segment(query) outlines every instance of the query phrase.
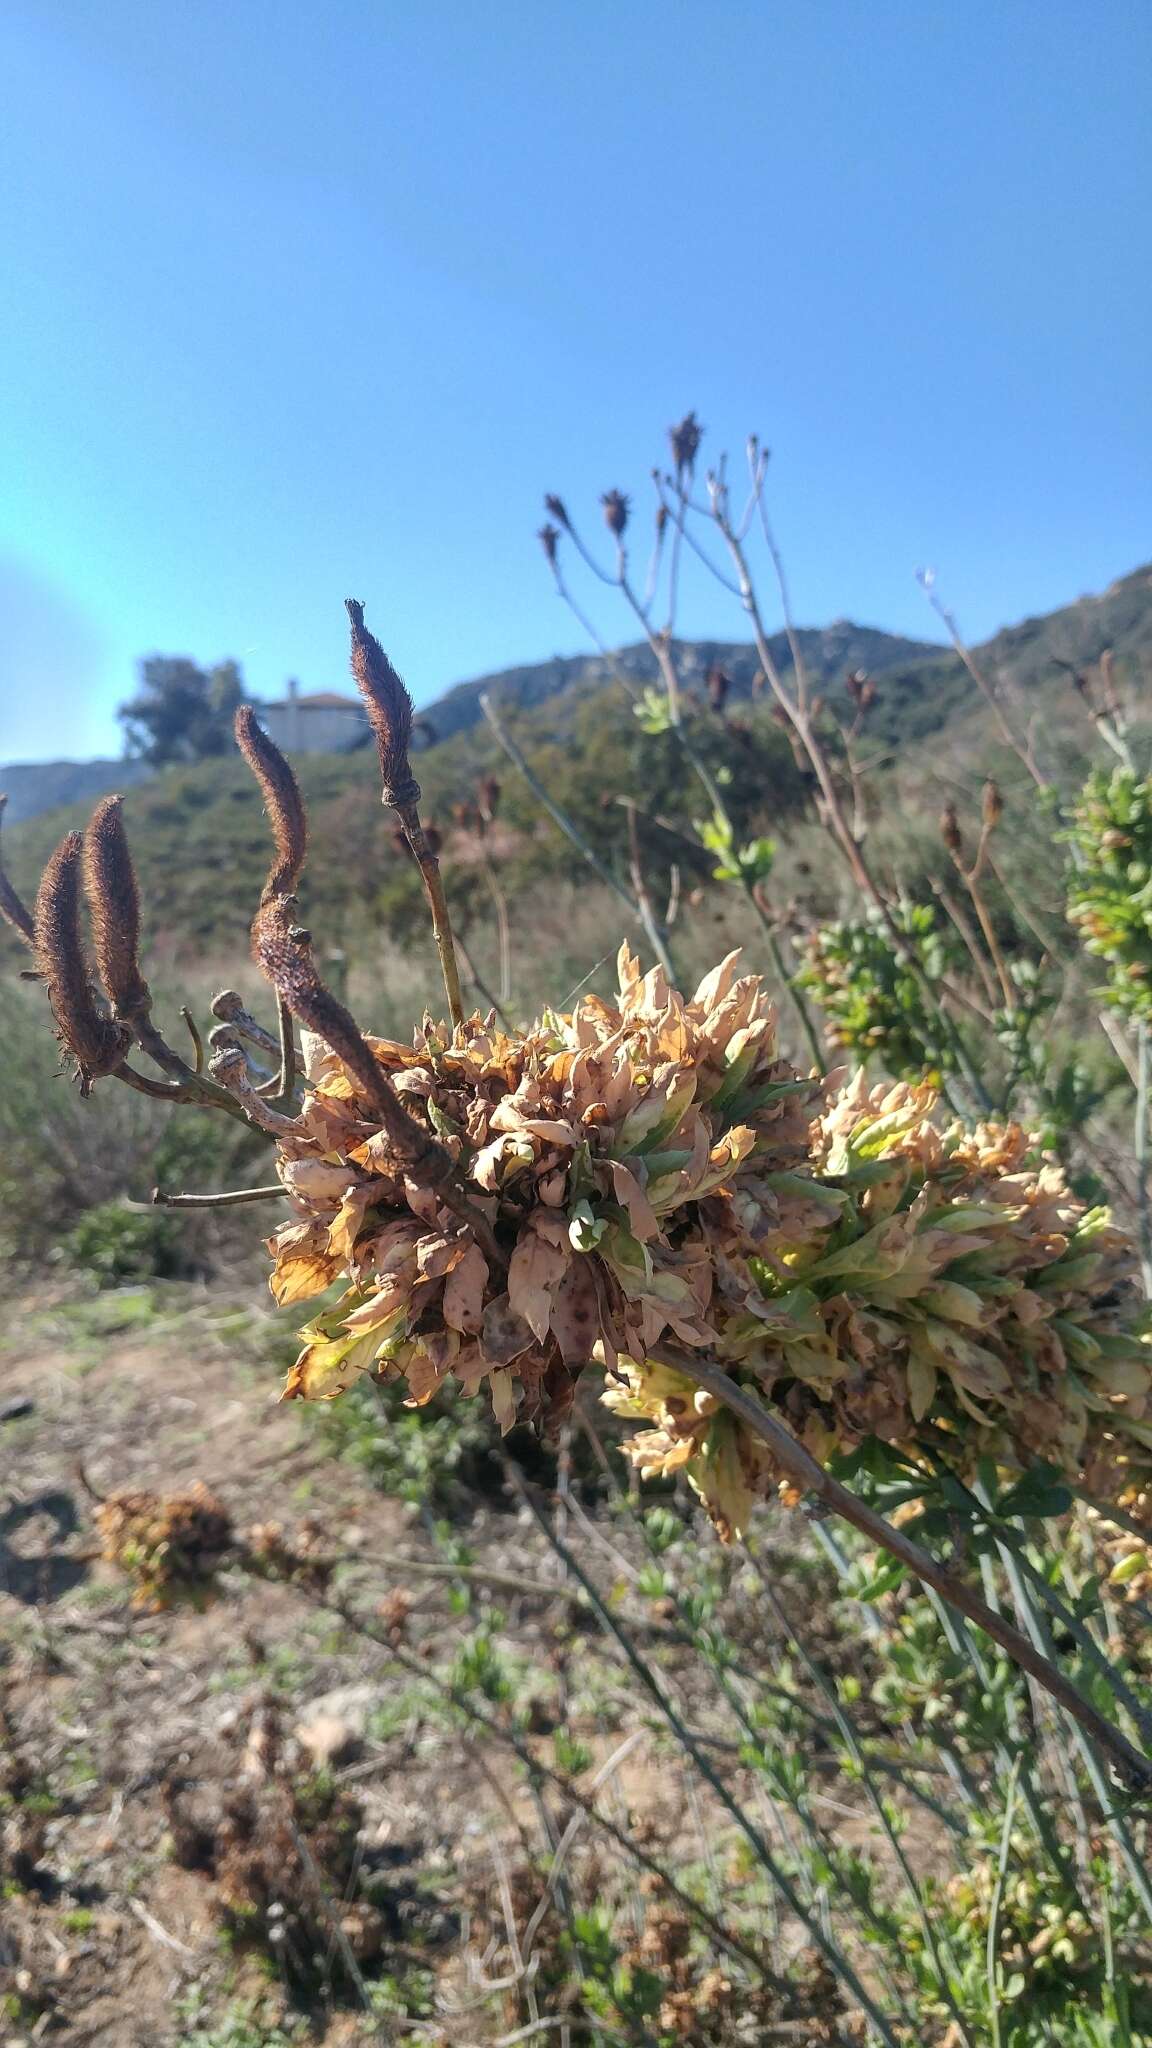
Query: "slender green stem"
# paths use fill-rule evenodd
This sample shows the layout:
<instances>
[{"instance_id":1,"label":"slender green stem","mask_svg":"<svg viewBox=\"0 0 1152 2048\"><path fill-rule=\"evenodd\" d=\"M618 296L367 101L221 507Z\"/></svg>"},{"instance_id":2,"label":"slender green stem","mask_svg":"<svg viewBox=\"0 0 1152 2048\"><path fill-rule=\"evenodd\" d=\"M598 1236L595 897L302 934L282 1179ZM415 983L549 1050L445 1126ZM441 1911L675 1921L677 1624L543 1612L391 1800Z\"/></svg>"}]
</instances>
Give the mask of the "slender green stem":
<instances>
[{"instance_id":1,"label":"slender green stem","mask_svg":"<svg viewBox=\"0 0 1152 2048\"><path fill-rule=\"evenodd\" d=\"M464 1007L448 906L438 861L428 841L415 803L395 804L395 808L408 843L420 869L428 901L452 1024L459 1027L464 1021Z\"/></svg>"},{"instance_id":2,"label":"slender green stem","mask_svg":"<svg viewBox=\"0 0 1152 2048\"><path fill-rule=\"evenodd\" d=\"M659 1680L607 1606L577 1558L561 1540L516 1467L506 1459L504 1468L516 1493L528 1505L545 1538L584 1589L605 1632L615 1641L638 1681L655 1704L682 1749L741 1832L791 1912L801 1921L833 1970L868 2015L887 2048L899 2048L888 2021L848 1960L801 1898L760 1831L747 1816L680 1717Z\"/></svg>"},{"instance_id":3,"label":"slender green stem","mask_svg":"<svg viewBox=\"0 0 1152 2048\"><path fill-rule=\"evenodd\" d=\"M1115 1798L1095 1748L1081 1725L1073 1720L1071 1732L1106 1825L1112 1835L1141 1904L1152 1922L1152 1885L1146 1864L1138 1851L1126 1821L1116 1807ZM1003 1539L997 1539L997 1546L1020 1618L1041 1654L1052 1656L1051 1634L1032 1600L1015 1552Z\"/></svg>"},{"instance_id":4,"label":"slender green stem","mask_svg":"<svg viewBox=\"0 0 1152 2048\"><path fill-rule=\"evenodd\" d=\"M823 1864L836 1882L840 1881L835 1848L817 1826L807 1799L790 1783L788 1771L783 1772L765 1736L732 1683L724 1660L718 1656L709 1630L694 1625L674 1584L664 1580L687 1641L708 1672L721 1697L736 1720L750 1748L756 1753L778 1799L787 1804L799 1823L809 1851ZM891 1944L891 1925L874 1909L867 1897L855 1898L841 1885L839 1905L846 1915L856 1914L880 1945ZM886 1988L907 2024L915 2024L904 1994L884 1965L878 1963ZM843 1732L843 1717L833 1699L834 1727ZM876 1810L891 1840L890 1824L877 1799ZM861 1753L857 1758L863 1782L869 1783L866 1763ZM820 1885L809 1870L809 1884L819 1893ZM947 1986L941 1979L941 1991L948 2000ZM802 1646L798 1644L802 1658L808 1662Z\"/></svg>"},{"instance_id":5,"label":"slender green stem","mask_svg":"<svg viewBox=\"0 0 1152 2048\"><path fill-rule=\"evenodd\" d=\"M1030 1772L1022 1762L1018 1777L1021 1793L1036 1837L1053 1865L1075 1889L1071 1860L1055 1831L1043 1800ZM969 1663L984 1694L993 1692L993 1675L966 1623L951 1612L939 1597L929 1589L928 1597L936 1612L947 1641L955 1654ZM997 1741L994 1752L997 1771L1002 1777L1013 1768L1015 1758L1003 1742ZM1017 1753L1023 1759L1026 1753L1022 1747Z\"/></svg>"},{"instance_id":6,"label":"slender green stem","mask_svg":"<svg viewBox=\"0 0 1152 2048\"><path fill-rule=\"evenodd\" d=\"M1021 1757L1017 1757L1013 1765L1007 1790L994 1889L990 1906L986 1953L986 1968L989 2002L989 2014L992 2048L1001 2048L999 1962L998 1953L1001 1909L1011 1849L1011 1834L1015 1813Z\"/></svg>"},{"instance_id":7,"label":"slender green stem","mask_svg":"<svg viewBox=\"0 0 1152 2048\"><path fill-rule=\"evenodd\" d=\"M650 1355L710 1391L771 1449L781 1469L801 1488L909 1569L913 1575L982 1629L1071 1714L1072 1718L1106 1750L1127 1782L1145 1792L1152 1784L1152 1759L1135 1749L1123 1732L1101 1714L1034 1641L992 1609L971 1586L833 1477L749 1389L739 1384L709 1358L663 1341Z\"/></svg>"},{"instance_id":8,"label":"slender green stem","mask_svg":"<svg viewBox=\"0 0 1152 2048\"><path fill-rule=\"evenodd\" d=\"M671 986L678 986L676 971L667 938L657 919L644 874L637 822L637 810L634 802L627 802L625 807L628 824L630 873L632 887L640 917L649 940Z\"/></svg>"},{"instance_id":9,"label":"slender green stem","mask_svg":"<svg viewBox=\"0 0 1152 2048\"><path fill-rule=\"evenodd\" d=\"M594 1804L569 1777L546 1764L506 1724L477 1705L463 1686L440 1677L425 1660L395 1641L382 1627L377 1629L337 1594L312 1591L297 1581L296 1592L324 1612L337 1615L351 1630L383 1648L401 1667L460 1712L469 1721L515 1755L531 1776L549 1785L579 1809L635 1863L657 1879L697 1924L707 1931L725 1953L749 1966L760 1979L787 1997L791 1988L766 1965L759 1953L679 1885L673 1874Z\"/></svg>"},{"instance_id":10,"label":"slender green stem","mask_svg":"<svg viewBox=\"0 0 1152 2048\"><path fill-rule=\"evenodd\" d=\"M812 1013L805 997L787 968L777 934L759 898L756 885L746 876L742 881L744 892L765 934L775 973L788 994L798 1020L813 1063L820 1071L824 1068L826 1055L814 1023Z\"/></svg>"},{"instance_id":11,"label":"slender green stem","mask_svg":"<svg viewBox=\"0 0 1152 2048\"><path fill-rule=\"evenodd\" d=\"M1077 1643L1087 1660L1119 1702L1126 1707L1142 1740L1152 1742L1152 1715L1093 1637L1090 1631L1059 1596L1017 1543L1012 1543L1012 1550L1022 1573L1071 1638Z\"/></svg>"},{"instance_id":12,"label":"slender green stem","mask_svg":"<svg viewBox=\"0 0 1152 2048\"><path fill-rule=\"evenodd\" d=\"M912 1870L886 1804L874 1780L859 1738L833 1684L829 1681L820 1663L813 1657L758 1560L750 1551L748 1559L779 1627L791 1641L807 1673L827 1703L850 1758L856 1769L876 1818L882 1828L914 1906L940 1992L951 2013L959 2039L972 2048L971 2039L953 1995L923 1892ZM956 1967L954 1954L951 1959L954 1971Z\"/></svg>"},{"instance_id":13,"label":"slender green stem","mask_svg":"<svg viewBox=\"0 0 1152 2048\"><path fill-rule=\"evenodd\" d=\"M1137 1028L1137 1076L1135 1110L1134 1149L1138 1194L1138 1228L1141 1266L1145 1295L1152 1300L1152 1199L1149 1187L1149 1085L1152 1054L1148 1020L1141 1016Z\"/></svg>"}]
</instances>

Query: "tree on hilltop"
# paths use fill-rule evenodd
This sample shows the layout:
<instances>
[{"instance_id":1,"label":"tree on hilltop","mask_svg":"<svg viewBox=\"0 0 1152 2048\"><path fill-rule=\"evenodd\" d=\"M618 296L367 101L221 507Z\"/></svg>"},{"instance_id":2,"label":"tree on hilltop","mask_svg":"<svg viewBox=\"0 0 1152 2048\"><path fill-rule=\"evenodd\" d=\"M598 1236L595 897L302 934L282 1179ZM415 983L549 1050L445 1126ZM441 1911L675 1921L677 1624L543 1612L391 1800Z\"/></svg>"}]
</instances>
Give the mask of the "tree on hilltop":
<instances>
[{"instance_id":1,"label":"tree on hilltop","mask_svg":"<svg viewBox=\"0 0 1152 2048\"><path fill-rule=\"evenodd\" d=\"M233 748L233 715L246 696L240 669L234 661L224 661L204 670L189 658L153 655L140 662L141 689L138 695L118 708L117 716L124 726L125 752L157 766L223 755Z\"/></svg>"}]
</instances>

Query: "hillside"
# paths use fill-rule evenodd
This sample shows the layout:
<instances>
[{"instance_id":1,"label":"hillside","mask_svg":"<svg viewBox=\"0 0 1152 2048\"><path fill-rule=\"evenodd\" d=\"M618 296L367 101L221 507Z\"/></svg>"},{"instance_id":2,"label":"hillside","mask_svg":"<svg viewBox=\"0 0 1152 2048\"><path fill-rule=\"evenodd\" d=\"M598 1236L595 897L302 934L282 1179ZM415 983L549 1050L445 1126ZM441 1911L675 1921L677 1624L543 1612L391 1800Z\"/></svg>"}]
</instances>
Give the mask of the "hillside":
<instances>
[{"instance_id":1,"label":"hillside","mask_svg":"<svg viewBox=\"0 0 1152 2048\"><path fill-rule=\"evenodd\" d=\"M0 788L9 797L5 821L11 825L49 810L95 800L112 790L130 787L147 778L150 772L145 762L129 760L96 759L82 762L62 761L0 765Z\"/></svg>"},{"instance_id":2,"label":"hillside","mask_svg":"<svg viewBox=\"0 0 1152 2048\"><path fill-rule=\"evenodd\" d=\"M635 643L619 649L609 661L600 656L555 657L552 661L521 666L457 685L420 711L439 741L474 726L481 717L479 698L487 692L520 709L532 709L550 700L602 687L616 671L638 686L658 680L657 661L646 643ZM937 646L841 619L825 629L800 629L798 636L804 663L815 687L833 692L853 670L863 669L878 677L918 664L933 664L944 650ZM728 674L736 696L749 696L759 664L754 647L744 641L675 641L677 668L689 686L702 692L709 669L718 665ZM773 658L783 671L791 667L791 653L783 631L770 641Z\"/></svg>"},{"instance_id":3,"label":"hillside","mask_svg":"<svg viewBox=\"0 0 1152 2048\"><path fill-rule=\"evenodd\" d=\"M439 698L420 707L418 737L420 744L438 744L474 727L481 720L480 696L489 691L504 705L528 711L556 699L565 699L564 717L579 698L611 681L613 667L639 686L657 679L656 663L647 644L623 647L610 665L597 655L561 657L496 672L455 685ZM7 822L10 826L49 811L93 801L113 790L136 785L151 773L142 761L108 760L0 765L0 789L8 794ZM801 631L803 658L816 687L833 691L853 669L861 668L878 677L933 660L941 651L933 645L840 620L827 629ZM686 679L702 691L709 669L718 663L729 674L736 696L748 695L758 666L754 650L747 644L714 641L676 642L677 660ZM791 661L786 637L780 633L772 643L774 658L785 668Z\"/></svg>"},{"instance_id":4,"label":"hillside","mask_svg":"<svg viewBox=\"0 0 1152 2048\"><path fill-rule=\"evenodd\" d=\"M490 847L510 896L545 879L582 873L569 843L548 821L479 718L478 694L488 687L542 777L610 865L627 866L627 816L617 797L632 795L642 804L641 845L655 876L679 862L685 887L707 880L711 864L684 839L701 807L669 736L644 732L600 659L572 659L528 666L459 687L425 710L437 737L419 761L425 815L444 829L454 898L465 920L490 914L480 842L453 810L473 798L479 776L495 772L504 784L499 819ZM952 653L846 623L802 634L803 654L813 683L835 704L852 669L866 668L880 685L866 735L877 769L870 786L878 830L932 837L943 777L1014 769L998 757L985 708L970 678ZM150 937L172 955L231 949L243 938L267 860L267 835L257 791L238 758L167 770L133 789L128 816L149 912ZM308 914L334 943L357 948L367 930L386 929L403 938L422 918L417 879L380 807L374 753L368 749L349 756L303 755L296 763L312 817L312 843L305 894ZM1111 646L1121 687L1139 701L1152 657L1152 569L1144 567L1100 594L1005 629L977 652L982 666L1010 697L1020 724L1042 713L1045 742L1058 753L1081 756L1091 730L1063 662L1088 668ZM679 648L697 746L728 779L728 798L742 833L769 831L788 839L808 815L808 789L765 699L749 701L756 656L747 645L701 641ZM6 835L7 862L17 884L28 894L61 831L83 821L94 790L66 806L17 823ZM727 719L708 712L702 680L717 661L733 679ZM636 681L653 674L649 649L628 648L618 663ZM136 763L118 764L117 784L138 781ZM787 670L787 644L773 650Z\"/></svg>"}]
</instances>

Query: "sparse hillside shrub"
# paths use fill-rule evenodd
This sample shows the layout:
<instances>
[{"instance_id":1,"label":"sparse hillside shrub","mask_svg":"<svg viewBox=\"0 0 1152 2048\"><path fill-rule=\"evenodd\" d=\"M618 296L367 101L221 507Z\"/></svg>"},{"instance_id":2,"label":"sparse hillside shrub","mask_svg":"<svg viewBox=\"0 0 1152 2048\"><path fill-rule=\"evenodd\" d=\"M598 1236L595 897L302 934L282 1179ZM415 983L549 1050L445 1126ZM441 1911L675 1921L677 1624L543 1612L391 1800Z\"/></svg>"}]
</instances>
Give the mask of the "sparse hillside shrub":
<instances>
[{"instance_id":1,"label":"sparse hillside shrub","mask_svg":"<svg viewBox=\"0 0 1152 2048\"><path fill-rule=\"evenodd\" d=\"M255 957L276 994L277 1036L221 997L210 1060L182 1058L159 1033L140 972L136 881L115 804L52 854L26 936L84 1091L142 1080L126 1053L153 1061L148 1097L196 1105L275 1141L276 1184L221 1193L221 1202L288 1201L270 1244L277 1302L314 1304L285 1392L328 1402L364 1382L405 1387L389 1458L413 1498L433 1484L405 1433L449 1380L488 1395L502 1435L525 1419L551 1440L573 1421L578 1378L601 1369L610 1408L649 1425L628 1441L640 1474L690 1481L731 1553L774 1499L855 1531L848 1551L825 1529L827 1554L862 1602L909 1601L885 1650L896 1685L874 1693L902 1735L920 1702L943 1758L944 1798L913 1793L962 1844L961 1882L934 1890L903 1845L904 1817L871 1773L845 1687L821 1671L762 1571L763 1597L820 1697L819 1731L867 1794L901 1884L828 1826L795 1726L773 1721L779 1692L799 1719L793 1671L737 1661L707 1582L682 1588L661 1567L667 1524L647 1519L652 1568L626 1583L660 1592L661 1616L736 1724L718 1752L510 1458L504 1476L625 1664L656 1726L726 1819L736 1878L754 1874L788 1923L803 1928L835 1993L826 2010L891 2048L914 2042L1029 2048L1068 2020L1134 2040L1148 1967L1122 1947L1152 1925L1147 1867L1150 1705L1071 1516L1077 1489L1111 1517L1148 1490L1152 1356L1133 1243L1009 1115L1017 1085L1048 1086L1034 1035L1052 1024L1041 956L1025 950L994 855L1002 797L987 783L971 838L949 802L941 835L969 908L950 914L975 978L959 989L867 839L859 742L866 683L843 721L810 697L797 649L790 678L776 671L726 481L706 484L781 718L841 869L901 969L890 978L869 958L879 1057L923 1045L958 1084L953 1116L939 1118L927 1086L821 1080L812 1024L813 1072L781 1058L769 991L729 953L689 998L622 946L617 997L589 994L522 1025L466 1006L433 832L422 820L407 750L412 705L351 599L353 667L369 708L407 889L426 891L450 1021L426 1016L412 1038L367 1038L330 985L298 906L307 822L292 770L245 711L236 735L262 793L275 845L252 930ZM250 1782L230 1796L205 1852L236 1933L266 1952L287 1924L308 1985L320 1952L293 1887L310 1830L341 1894L357 1870L348 1801L280 1777L273 1816ZM644 2040L736 2012L711 1971L683 1967L689 1921L778 1994L742 1919L735 1937L689 1888L658 1872L685 1912L622 1942L618 1925L572 1916L572 1956L586 2005ZM533 1746L515 1664L488 1615L442 1674L403 1641L413 1607L406 1595L371 1625L265 1530L268 1572L323 1601L518 1760L538 1797L554 1791L603 1827L592 1800ZM696 751L666 633L650 627L666 697L642 706L644 738L680 749L711 806L691 841L745 894L775 958L781 923L764 899L775 843L737 830L721 779ZM215 1503L139 1494L107 1503L121 1560L156 1586L211 1579ZM600 868L664 956L669 919L653 911L632 795L626 849ZM672 432L676 474L658 480L665 520L683 528L700 430L692 414ZM350 1911L339 1948L349 1982L379 1946L377 1922ZM626 598L628 501L616 490L602 501ZM753 502L763 512L764 453L751 443ZM80 914L82 887L96 939L92 972ZM551 1886L563 1853L547 1817ZM198 1833L176 1798L173 1833ZM861 1533L877 1553L859 1579ZM1019 754L1042 784L1030 736ZM648 1870L635 1835L613 1832Z\"/></svg>"},{"instance_id":2,"label":"sparse hillside shrub","mask_svg":"<svg viewBox=\"0 0 1152 2048\"><path fill-rule=\"evenodd\" d=\"M1069 838L1080 859L1069 875L1068 913L1089 953L1106 963L1109 977L1101 995L1125 1016L1148 1023L1152 1018L1152 780L1119 765L1108 774L1096 769L1086 784L1075 809Z\"/></svg>"},{"instance_id":3,"label":"sparse hillside shrub","mask_svg":"<svg viewBox=\"0 0 1152 2048\"><path fill-rule=\"evenodd\" d=\"M94 1276L99 1286L115 1286L134 1279L179 1277L195 1271L195 1261L189 1242L172 1217L153 1210L141 1211L129 1208L121 1201L108 1201L86 1210L60 1240L58 1250L61 1261Z\"/></svg>"}]
</instances>

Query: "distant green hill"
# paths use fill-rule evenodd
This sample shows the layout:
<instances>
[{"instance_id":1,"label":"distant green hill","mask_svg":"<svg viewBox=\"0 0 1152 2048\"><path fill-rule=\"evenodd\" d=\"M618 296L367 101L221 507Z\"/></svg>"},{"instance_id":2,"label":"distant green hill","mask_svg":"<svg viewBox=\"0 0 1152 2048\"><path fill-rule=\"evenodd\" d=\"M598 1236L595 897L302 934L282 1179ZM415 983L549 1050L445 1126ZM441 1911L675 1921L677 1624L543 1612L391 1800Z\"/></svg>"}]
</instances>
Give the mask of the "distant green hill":
<instances>
[{"instance_id":1,"label":"distant green hill","mask_svg":"<svg viewBox=\"0 0 1152 2048\"><path fill-rule=\"evenodd\" d=\"M686 886L707 879L709 864L680 834L703 808L671 738L644 733L602 660L572 658L513 670L456 688L424 711L436 740L418 759L426 815L442 825L454 897L466 915L488 901L483 862L475 832L452 813L473 797L479 776L495 771L505 789L491 849L510 894L552 875L577 873L579 860L503 757L479 713L479 691L488 687L543 779L610 863L627 865L627 822L618 795L639 800L643 853L661 875L679 861ZM247 929L266 863L268 841L258 793L238 757L167 770L130 789L125 809L147 904L150 940L172 954L234 951ZM836 705L852 670L865 669L879 686L865 736L873 755L897 762L901 794L921 783L931 804L932 774L942 763L971 763L995 751L987 715L973 681L951 651L843 622L800 637L812 685ZM1043 744L1082 753L1091 729L1064 664L1090 669L1110 647L1121 687L1145 699L1152 661L1152 568L1145 566L1102 593L1002 631L977 652L981 665L1012 703L1019 721L1041 718ZM304 914L338 944L382 925L403 935L422 914L416 877L380 807L373 751L343 756L303 755L296 764L311 812L312 847L303 895ZM748 645L704 641L679 647L697 745L729 779L729 798L744 830L787 831L808 814L808 787L764 696L750 700L757 659ZM30 894L45 858L64 830L83 821L90 796L15 825L5 833L7 864L18 885ZM729 673L734 691L724 720L707 710L704 678L715 663ZM616 659L633 682L655 676L649 649L631 647ZM787 641L778 635L772 651L786 674L791 664Z\"/></svg>"}]
</instances>

